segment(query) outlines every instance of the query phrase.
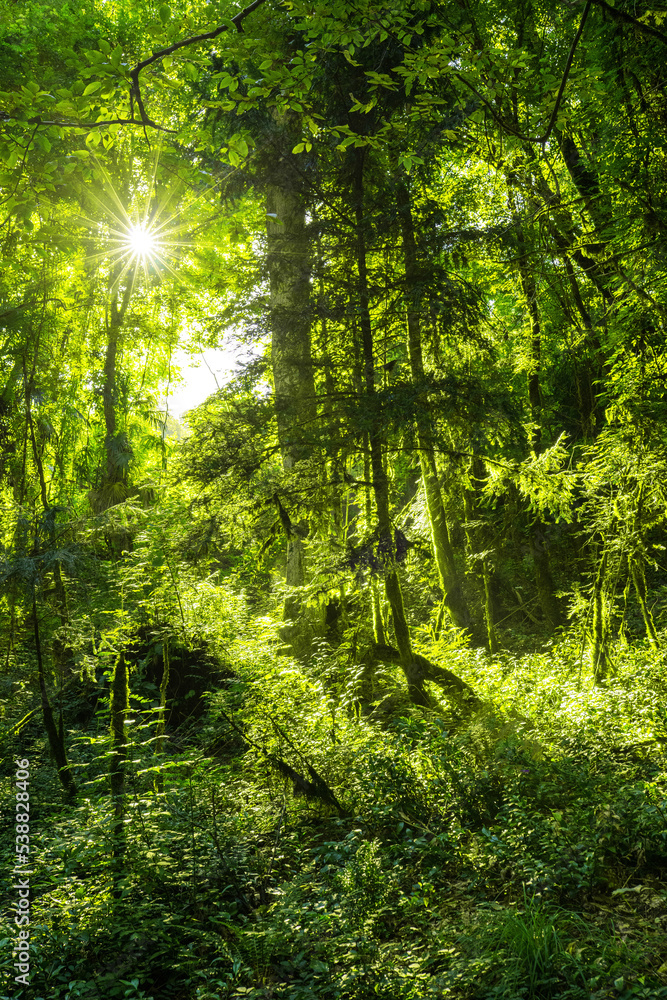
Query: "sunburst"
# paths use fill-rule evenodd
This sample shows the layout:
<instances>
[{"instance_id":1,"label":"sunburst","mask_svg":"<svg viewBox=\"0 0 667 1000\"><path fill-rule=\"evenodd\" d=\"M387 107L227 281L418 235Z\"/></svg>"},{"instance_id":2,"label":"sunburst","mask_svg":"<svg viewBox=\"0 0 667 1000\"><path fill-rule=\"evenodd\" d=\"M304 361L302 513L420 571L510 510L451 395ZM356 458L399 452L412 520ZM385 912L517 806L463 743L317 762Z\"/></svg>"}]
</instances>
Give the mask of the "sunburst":
<instances>
[{"instance_id":1,"label":"sunburst","mask_svg":"<svg viewBox=\"0 0 667 1000\"><path fill-rule=\"evenodd\" d=\"M150 230L145 228L141 225L132 226L127 239L129 249L138 257L142 259L149 257L158 250L159 240Z\"/></svg>"},{"instance_id":2,"label":"sunburst","mask_svg":"<svg viewBox=\"0 0 667 1000\"><path fill-rule=\"evenodd\" d=\"M160 199L154 196L158 158L156 154L150 178L137 178L137 185L141 190L135 194L130 205L126 205L118 193L104 165L98 160L96 165L104 180L101 192L89 191L90 196L101 210L102 220L82 219L93 233L98 250L88 257L91 262L110 262L111 291L117 290L121 283L134 285L141 274L147 282L152 276L160 280L166 273L179 283L187 283L182 267L184 256L201 244L194 239L192 222L183 221L184 209L180 204L182 191L177 186Z\"/></svg>"}]
</instances>

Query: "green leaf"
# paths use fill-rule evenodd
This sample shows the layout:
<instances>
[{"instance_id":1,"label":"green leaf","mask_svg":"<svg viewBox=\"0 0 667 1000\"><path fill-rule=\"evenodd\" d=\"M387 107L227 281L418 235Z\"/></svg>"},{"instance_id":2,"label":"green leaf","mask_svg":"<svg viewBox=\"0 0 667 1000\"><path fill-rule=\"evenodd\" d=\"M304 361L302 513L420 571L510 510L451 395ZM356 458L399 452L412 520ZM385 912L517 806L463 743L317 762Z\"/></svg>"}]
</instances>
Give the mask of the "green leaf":
<instances>
[{"instance_id":1,"label":"green leaf","mask_svg":"<svg viewBox=\"0 0 667 1000\"><path fill-rule=\"evenodd\" d=\"M83 95L84 97L94 93L101 89L101 80L91 82L84 90Z\"/></svg>"},{"instance_id":2,"label":"green leaf","mask_svg":"<svg viewBox=\"0 0 667 1000\"><path fill-rule=\"evenodd\" d=\"M239 158L245 158L248 154L249 148L246 140L240 134L234 134L229 141L230 151L232 148Z\"/></svg>"},{"instance_id":3,"label":"green leaf","mask_svg":"<svg viewBox=\"0 0 667 1000\"><path fill-rule=\"evenodd\" d=\"M160 19L164 25L170 20L171 16L171 11L170 7L166 4L161 4L158 11Z\"/></svg>"}]
</instances>

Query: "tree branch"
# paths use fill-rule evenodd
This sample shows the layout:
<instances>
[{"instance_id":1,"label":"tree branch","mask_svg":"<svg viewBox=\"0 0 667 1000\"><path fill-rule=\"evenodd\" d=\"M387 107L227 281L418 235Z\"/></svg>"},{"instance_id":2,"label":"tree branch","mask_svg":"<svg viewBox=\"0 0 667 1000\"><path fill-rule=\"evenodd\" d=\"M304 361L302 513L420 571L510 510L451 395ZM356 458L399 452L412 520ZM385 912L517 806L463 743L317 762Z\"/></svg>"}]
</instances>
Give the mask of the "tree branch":
<instances>
[{"instance_id":1,"label":"tree branch","mask_svg":"<svg viewBox=\"0 0 667 1000\"><path fill-rule=\"evenodd\" d=\"M167 128L158 124L150 118L146 111L140 89L139 76L144 68L180 49L214 39L226 31L233 25L240 34L243 30L242 24L246 17L267 1L265 0L253 0L253 2L224 24L210 31L191 36L159 50L137 64L130 74L131 85L130 90L131 100L135 100L141 117L135 117L108 119L92 123L57 120L46 120L38 116L28 119L28 124L39 126L55 126L63 128L90 130L107 126L111 124L147 126L166 133L173 133L177 130ZM12 120L18 117L5 112L0 112L0 120Z\"/></svg>"},{"instance_id":2,"label":"tree branch","mask_svg":"<svg viewBox=\"0 0 667 1000\"><path fill-rule=\"evenodd\" d=\"M646 24L624 11L618 9L612 6L604 0L587 0L587 6L594 4L609 13L612 18L632 25L643 33L648 35L667 45L667 35L659 30ZM567 6L575 6L570 0L563 0Z\"/></svg>"},{"instance_id":3,"label":"tree branch","mask_svg":"<svg viewBox=\"0 0 667 1000\"><path fill-rule=\"evenodd\" d=\"M554 126L569 75L575 51L582 34L593 0L587 0L578 29L571 46L556 100L545 134L541 141L546 142L549 137Z\"/></svg>"},{"instance_id":4,"label":"tree branch","mask_svg":"<svg viewBox=\"0 0 667 1000\"><path fill-rule=\"evenodd\" d=\"M145 122L135 117L125 118L105 119L94 122L75 122L64 120L49 120L36 116L27 120L27 124L41 126L53 126L70 129L78 129L90 131L96 128L102 128L112 124L127 125L137 125L143 127L147 124L160 131L173 134L175 130L166 128L155 123ZM0 120L5 121L15 120L22 121L18 116L0 112Z\"/></svg>"},{"instance_id":5,"label":"tree branch","mask_svg":"<svg viewBox=\"0 0 667 1000\"><path fill-rule=\"evenodd\" d=\"M242 32L242 21L267 0L255 0L226 23L208 32L204 32L176 42L171 45L159 50L137 64L130 74L131 86L130 91L131 97L136 100L140 115L141 125L160 128L147 114L142 99L139 81L139 75L146 67L182 48L213 40L226 31L230 30L230 25L234 26L238 33Z\"/></svg>"},{"instance_id":6,"label":"tree branch","mask_svg":"<svg viewBox=\"0 0 667 1000\"><path fill-rule=\"evenodd\" d=\"M604 0L587 0L578 29L572 42L556 99L546 130L543 135L536 137L525 136L499 116L492 106L469 81L459 74L455 76L475 94L488 110L492 117L503 130L520 138L524 142L543 144L547 141L554 127L559 109L561 104L576 49L581 37L586 20L592 3L597 3L606 7Z\"/></svg>"}]
</instances>

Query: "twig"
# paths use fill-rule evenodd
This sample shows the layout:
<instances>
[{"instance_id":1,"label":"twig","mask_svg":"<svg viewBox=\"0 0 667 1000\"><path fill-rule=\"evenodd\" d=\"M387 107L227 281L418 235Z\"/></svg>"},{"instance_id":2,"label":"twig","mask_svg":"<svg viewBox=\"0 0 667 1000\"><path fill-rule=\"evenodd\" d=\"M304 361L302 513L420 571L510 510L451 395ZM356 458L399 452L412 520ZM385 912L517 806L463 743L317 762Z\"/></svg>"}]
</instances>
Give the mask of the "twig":
<instances>
[{"instance_id":1,"label":"twig","mask_svg":"<svg viewBox=\"0 0 667 1000\"><path fill-rule=\"evenodd\" d=\"M234 26L238 32L242 32L242 23L248 15L263 4L267 0L255 0L251 4L228 21L215 29L183 39L155 52L150 56L138 63L130 73L131 86L130 95L136 100L140 115L141 124L166 131L172 131L160 127L148 116L143 103L139 81L139 75L146 67L182 48L198 44L201 42L213 40L226 31L230 30L230 25Z\"/></svg>"},{"instance_id":2,"label":"twig","mask_svg":"<svg viewBox=\"0 0 667 1000\"><path fill-rule=\"evenodd\" d=\"M587 7L592 3L609 13L615 19L631 24L641 32L650 36L667 45L667 35L655 28L637 19L626 12L612 6L604 0L588 0ZM562 0L568 6L574 6L574 3L569 0Z\"/></svg>"},{"instance_id":3,"label":"twig","mask_svg":"<svg viewBox=\"0 0 667 1000\"><path fill-rule=\"evenodd\" d=\"M487 109L493 118L502 129L518 137L524 141L532 143L545 144L553 130L569 76L575 52L581 37L586 20L593 2L608 7L604 0L587 0L578 29L572 42L556 99L545 133L541 136L533 137L523 135L520 131L514 128L497 114L493 107L479 92L473 85L460 74L455 74L457 78L474 93ZM626 15L633 23L634 19ZM658 36L662 37L658 31Z\"/></svg>"}]
</instances>

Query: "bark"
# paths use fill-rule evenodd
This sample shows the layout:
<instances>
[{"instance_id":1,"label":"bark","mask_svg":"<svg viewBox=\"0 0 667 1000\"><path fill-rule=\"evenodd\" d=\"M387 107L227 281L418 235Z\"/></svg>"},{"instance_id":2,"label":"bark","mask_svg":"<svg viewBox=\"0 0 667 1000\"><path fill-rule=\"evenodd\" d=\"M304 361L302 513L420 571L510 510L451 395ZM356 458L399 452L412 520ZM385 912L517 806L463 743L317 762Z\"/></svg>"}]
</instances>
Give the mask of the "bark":
<instances>
[{"instance_id":1,"label":"bark","mask_svg":"<svg viewBox=\"0 0 667 1000\"><path fill-rule=\"evenodd\" d=\"M477 696L471 686L452 672L433 663L420 654L414 653L415 675L421 678L422 683L427 680L439 686L447 698L462 708L468 711L477 711L484 707L484 703ZM391 646L377 644L373 651L378 662L390 662L398 664L402 663L400 651Z\"/></svg>"},{"instance_id":2,"label":"bark","mask_svg":"<svg viewBox=\"0 0 667 1000\"><path fill-rule=\"evenodd\" d=\"M316 406L310 335L311 320L310 279L311 274L310 243L306 227L306 213L303 195L289 187L286 178L283 185L272 184L267 191L267 219L268 265L270 277L270 313L272 340L271 351L279 439L285 470L290 471L298 461L308 457L312 450Z\"/></svg>"},{"instance_id":3,"label":"bark","mask_svg":"<svg viewBox=\"0 0 667 1000\"><path fill-rule=\"evenodd\" d=\"M111 793L114 815L112 828L114 868L114 878L116 882L122 874L122 864L126 846L124 824L125 804L124 800L125 782L125 771L124 767L127 757L125 719L129 703L128 670L124 655L121 651L116 663L111 688L111 703L110 707L111 721L112 752L110 766L110 777ZM116 884L113 894L118 895L120 890Z\"/></svg>"},{"instance_id":4,"label":"bark","mask_svg":"<svg viewBox=\"0 0 667 1000\"><path fill-rule=\"evenodd\" d=\"M597 403L594 387L594 383L600 379L602 371L601 362L602 353L599 337L593 326L591 318L585 306L572 264L566 252L563 256L563 262L573 299L584 326L584 345L589 352L572 351L571 356L575 376L578 408L583 439L591 439L595 436L602 413Z\"/></svg>"},{"instance_id":5,"label":"bark","mask_svg":"<svg viewBox=\"0 0 667 1000\"><path fill-rule=\"evenodd\" d=\"M77 790L66 754L62 713L60 719L60 727L57 728L47 692L36 603L36 598L33 592L32 610L33 614L33 626L38 668L38 673L44 726L46 731L50 749L56 764L58 776L68 799L72 800L76 796Z\"/></svg>"},{"instance_id":6,"label":"bark","mask_svg":"<svg viewBox=\"0 0 667 1000\"><path fill-rule=\"evenodd\" d=\"M105 428L105 466L99 490L90 490L89 499L94 512L99 514L126 500L129 494L128 483L128 467L133 454L126 431L118 429L117 413L118 395L118 371L122 350L123 327L132 292L132 281L130 279L119 299L120 265L110 275L111 296L106 318L106 344L103 371L102 399ZM114 558L119 559L124 551L130 551L132 547L132 535L126 528L114 527L109 530L107 541Z\"/></svg>"},{"instance_id":7,"label":"bark","mask_svg":"<svg viewBox=\"0 0 667 1000\"><path fill-rule=\"evenodd\" d=\"M163 644L163 669L159 692L160 699L158 713L158 719L156 728L155 749L158 754L164 753L165 735L167 691L170 675L170 664L168 644L166 637ZM163 776L159 772L155 784L156 790L163 791Z\"/></svg>"},{"instance_id":8,"label":"bark","mask_svg":"<svg viewBox=\"0 0 667 1000\"><path fill-rule=\"evenodd\" d=\"M541 343L542 339L541 319L538 303L538 287L529 259L529 249L522 226L517 218L518 266L522 291L528 308L531 330L531 365L528 376L528 394L533 426L531 445L534 455L539 455L542 443ZM533 526L530 543L535 568L536 584L539 601L546 621L553 628L563 623L563 614L556 596L548 553L544 541L544 526L538 518ZM508 195L511 208L515 210L511 183L508 178Z\"/></svg>"},{"instance_id":9,"label":"bark","mask_svg":"<svg viewBox=\"0 0 667 1000\"><path fill-rule=\"evenodd\" d=\"M612 221L611 209L607 199L603 198L600 189L599 180L595 171L586 165L573 138L556 129L555 132L562 157L572 180L585 205L589 215L593 222L598 236L603 237L606 229ZM598 252L604 247L592 243L587 249L594 253Z\"/></svg>"},{"instance_id":10,"label":"bark","mask_svg":"<svg viewBox=\"0 0 667 1000\"><path fill-rule=\"evenodd\" d=\"M605 551L600 561L593 589L593 611L591 655L595 684L603 685L611 667L608 649L608 618L605 592L606 572L608 557Z\"/></svg>"},{"instance_id":11,"label":"bark","mask_svg":"<svg viewBox=\"0 0 667 1000\"><path fill-rule=\"evenodd\" d=\"M290 185L290 177L283 177L267 189L267 223L268 267L270 278L270 321L272 338L271 353L278 432L284 470L290 473L299 461L307 459L312 451L317 410L311 353L310 248L306 224L305 202L300 192ZM300 525L301 531L293 531L287 535L286 583L288 589L304 586L305 578L304 556L302 537L308 529ZM288 595L284 610L284 619L294 619L299 613L299 600Z\"/></svg>"},{"instance_id":12,"label":"bark","mask_svg":"<svg viewBox=\"0 0 667 1000\"><path fill-rule=\"evenodd\" d=\"M370 591L374 641L380 645L386 645L386 638L384 620L382 612L380 591L376 577L372 575L370 583ZM370 483L371 479L370 449L367 435L365 435L364 462L364 479L366 483ZM367 529L370 529L373 520L372 513L372 506L371 487L367 486L365 490L366 520Z\"/></svg>"},{"instance_id":13,"label":"bark","mask_svg":"<svg viewBox=\"0 0 667 1000\"><path fill-rule=\"evenodd\" d=\"M399 579L393 557L393 535L390 514L388 481L381 452L385 443L382 424L376 417L369 432L370 463L375 501L379 541L383 546L386 560L384 574L385 593L391 610L392 623L400 657L401 665L407 680L410 698L415 704L428 705L428 697L416 670ZM358 302L363 364L363 387L366 398L372 400L376 393L373 348L373 337L366 257L363 174L364 166L364 150L358 150L355 155L355 242L358 285Z\"/></svg>"},{"instance_id":14,"label":"bark","mask_svg":"<svg viewBox=\"0 0 667 1000\"><path fill-rule=\"evenodd\" d=\"M656 649L660 649L660 643L652 613L647 601L647 589L646 585L644 561L640 556L636 556L630 559L630 572L646 629L648 639L651 646Z\"/></svg>"},{"instance_id":15,"label":"bark","mask_svg":"<svg viewBox=\"0 0 667 1000\"><path fill-rule=\"evenodd\" d=\"M558 133L558 139L562 155L572 179L584 203L593 225L598 242L584 247L594 257L601 254L611 241L613 234L614 218L611 203L608 195L603 195L600 188L598 176L595 170L585 163L577 146L572 137ZM622 301L626 299L630 291L664 318L666 313L663 305L641 284L637 284L622 266L620 256L614 256L613 260L605 261L599 265L598 271L602 278L599 282L607 302L616 311Z\"/></svg>"},{"instance_id":16,"label":"bark","mask_svg":"<svg viewBox=\"0 0 667 1000\"><path fill-rule=\"evenodd\" d=\"M628 649L629 645L627 630L627 618L628 600L632 583L632 577L627 556L623 556L623 568L626 574L626 581L623 593L623 602L621 616L618 629L618 641Z\"/></svg>"},{"instance_id":17,"label":"bark","mask_svg":"<svg viewBox=\"0 0 667 1000\"><path fill-rule=\"evenodd\" d=\"M463 591L462 582L455 561L438 478L433 439L433 429L426 404L417 425L417 431L421 471L431 532L431 540L445 605L454 624L470 633L476 632ZM407 294L407 315L408 349L412 379L418 384L424 382L424 370L421 328L418 254L408 188L404 175L397 170L396 195L401 231Z\"/></svg>"},{"instance_id":18,"label":"bark","mask_svg":"<svg viewBox=\"0 0 667 1000\"><path fill-rule=\"evenodd\" d=\"M471 526L479 521L481 513L478 504L478 496L479 484L483 481L484 475L483 464L479 458L474 458L469 471L472 484L472 488L464 490L464 501L466 517L466 532L470 553L486 551L489 546L485 530ZM493 573L485 554L477 559L479 584L481 584L488 651L494 655L500 648L495 628L496 612L493 591Z\"/></svg>"},{"instance_id":19,"label":"bark","mask_svg":"<svg viewBox=\"0 0 667 1000\"><path fill-rule=\"evenodd\" d=\"M575 308L580 318L584 333L583 348L573 358L581 424L584 437L592 438L601 424L603 415L595 396L594 384L606 374L606 363L598 331L585 304L579 281L572 262L576 264L609 306L615 302L610 286L610 275L597 260L584 253L570 212L562 206L560 196L551 189L542 175L538 164L531 163L531 169L535 182L537 192L548 210L547 223L550 234L561 253L565 272Z\"/></svg>"},{"instance_id":20,"label":"bark","mask_svg":"<svg viewBox=\"0 0 667 1000\"><path fill-rule=\"evenodd\" d=\"M538 305L538 290L533 271L529 262L529 251L523 228L517 218L516 227L518 256L517 263L522 291L528 310L531 334L530 345L531 364L528 374L527 388L533 426L531 438L531 447L536 455L540 453L542 436L541 420L542 410L542 399L540 382L541 366L541 344L542 336L540 315ZM516 215L516 208L509 179L508 188L510 205Z\"/></svg>"},{"instance_id":21,"label":"bark","mask_svg":"<svg viewBox=\"0 0 667 1000\"><path fill-rule=\"evenodd\" d=\"M542 174L541 166L534 158L534 150L526 149L527 160L537 193L547 209L547 225L551 236L562 255L563 264L573 303L583 328L583 349L573 353L572 362L574 367L581 426L584 438L592 438L598 428L602 415L595 396L594 384L601 378L604 366L603 352L598 332L585 304L577 275L573 266L573 260L609 305L615 300L609 286L610 276L596 259L584 253L570 212L562 206L560 194L553 191Z\"/></svg>"},{"instance_id":22,"label":"bark","mask_svg":"<svg viewBox=\"0 0 667 1000\"><path fill-rule=\"evenodd\" d=\"M558 599L555 594L555 588L548 554L543 537L543 525L538 519L533 527L530 541L533 560L539 602L545 619L553 630L564 623L564 615Z\"/></svg>"},{"instance_id":23,"label":"bark","mask_svg":"<svg viewBox=\"0 0 667 1000\"><path fill-rule=\"evenodd\" d=\"M27 423L27 434L30 438L33 457L38 476L43 513L43 522L51 551L57 548L56 511L50 504L41 452L37 441L32 411L31 398L35 368L35 364L28 379L24 363L23 370L25 393L25 403ZM52 652L55 665L59 668L61 675L61 685L63 680L62 673L74 669L74 654L71 646L65 637L69 619L66 589L60 562L54 559L53 566L54 598L53 607L60 621L62 632L61 636L56 636L52 642Z\"/></svg>"},{"instance_id":24,"label":"bark","mask_svg":"<svg viewBox=\"0 0 667 1000\"><path fill-rule=\"evenodd\" d=\"M117 282L114 282L107 318L107 339L103 371L104 377L102 392L105 432L106 467L98 506L101 511L125 499L127 495L128 464L132 454L128 438L124 431L118 431L116 407L118 400L118 367L122 345L123 325L130 301L132 289L131 282L127 284L119 301Z\"/></svg>"},{"instance_id":25,"label":"bark","mask_svg":"<svg viewBox=\"0 0 667 1000\"><path fill-rule=\"evenodd\" d=\"M409 696L413 704L427 707L432 704L424 685L427 676L419 654L413 653L400 582L393 553L393 533L390 515L389 488L383 460L383 449L386 445L386 437L381 417L376 415L369 430L370 462L379 538L385 552L384 584L401 666L407 682ZM354 192L355 244L358 286L358 310L361 338L364 393L370 404L370 413L377 413L373 398L376 394L373 351L374 347L366 257L364 202L364 172L365 150L359 148L355 153Z\"/></svg>"}]
</instances>

